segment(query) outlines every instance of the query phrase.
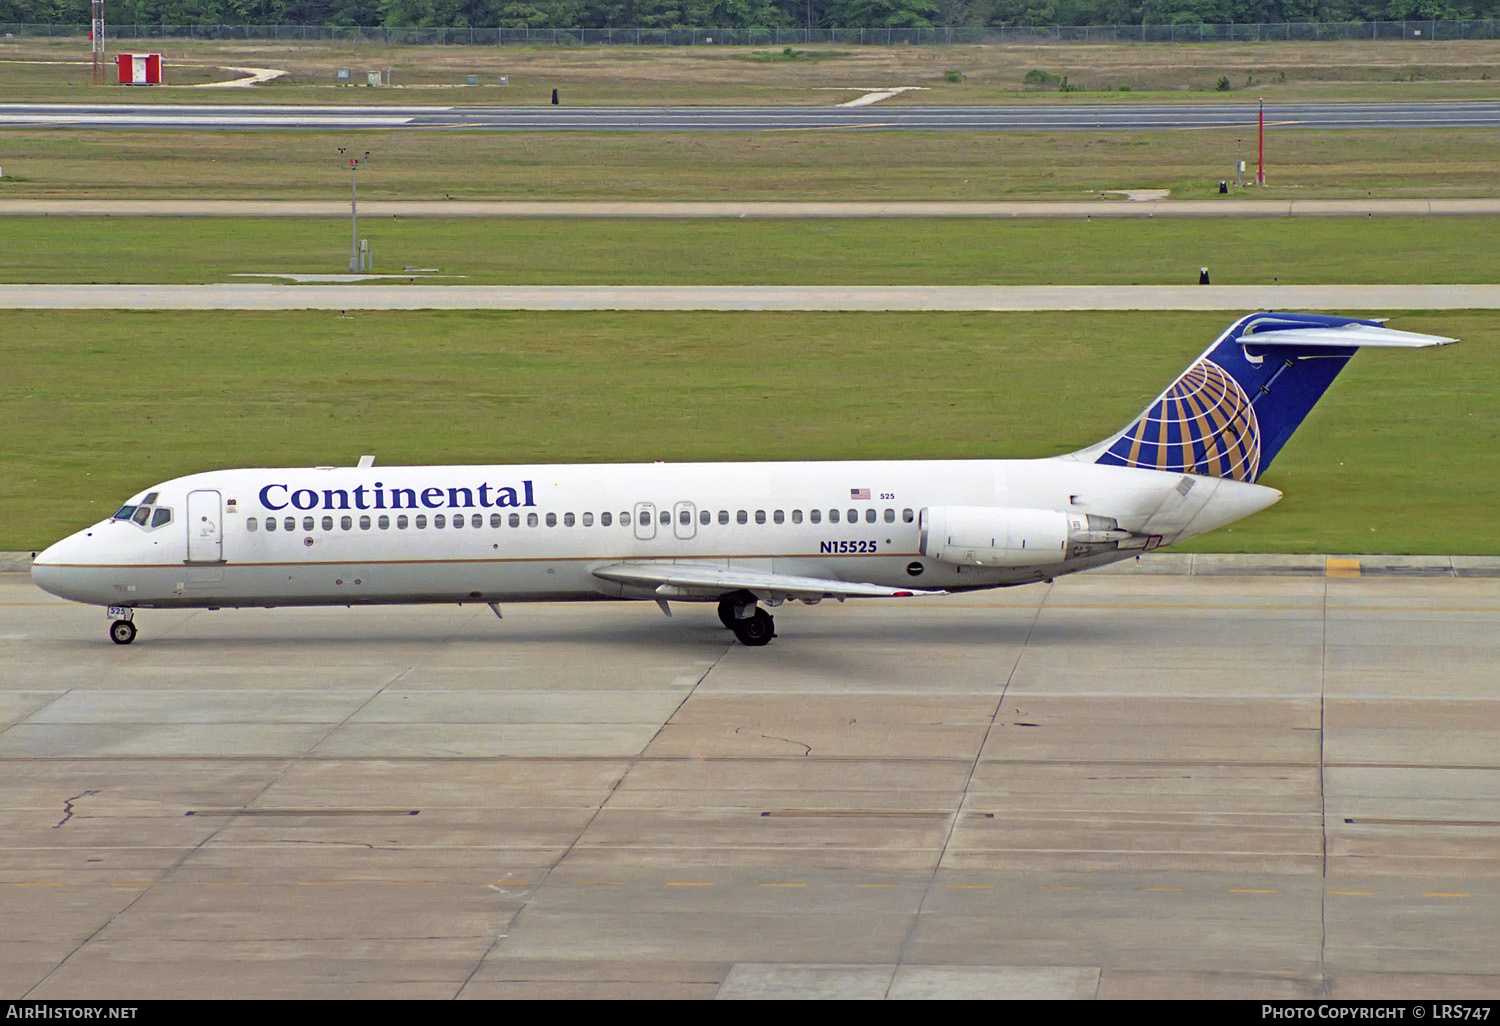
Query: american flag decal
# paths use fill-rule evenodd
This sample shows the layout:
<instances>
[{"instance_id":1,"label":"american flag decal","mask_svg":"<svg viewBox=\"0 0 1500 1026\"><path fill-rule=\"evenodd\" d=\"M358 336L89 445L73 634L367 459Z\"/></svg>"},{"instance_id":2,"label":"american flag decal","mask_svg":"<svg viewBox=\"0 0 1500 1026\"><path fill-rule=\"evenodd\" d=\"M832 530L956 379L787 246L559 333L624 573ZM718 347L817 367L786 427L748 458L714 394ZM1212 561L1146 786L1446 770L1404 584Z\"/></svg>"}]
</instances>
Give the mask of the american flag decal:
<instances>
[{"instance_id":1,"label":"american flag decal","mask_svg":"<svg viewBox=\"0 0 1500 1026\"><path fill-rule=\"evenodd\" d=\"M850 494L850 499L861 500L869 500L872 494L868 488L863 489L851 489Z\"/></svg>"}]
</instances>

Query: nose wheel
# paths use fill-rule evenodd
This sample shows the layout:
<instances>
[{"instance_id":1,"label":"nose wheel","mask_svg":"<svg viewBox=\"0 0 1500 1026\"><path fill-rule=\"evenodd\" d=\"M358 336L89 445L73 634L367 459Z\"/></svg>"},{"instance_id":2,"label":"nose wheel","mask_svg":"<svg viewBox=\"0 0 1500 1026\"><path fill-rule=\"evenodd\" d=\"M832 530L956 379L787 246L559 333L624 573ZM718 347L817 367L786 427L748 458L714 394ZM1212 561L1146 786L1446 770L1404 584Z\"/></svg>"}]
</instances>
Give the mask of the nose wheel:
<instances>
[{"instance_id":1,"label":"nose wheel","mask_svg":"<svg viewBox=\"0 0 1500 1026\"><path fill-rule=\"evenodd\" d=\"M112 641L119 645L130 645L135 639L137 630L133 622L129 620L114 620L109 627L109 634Z\"/></svg>"}]
</instances>

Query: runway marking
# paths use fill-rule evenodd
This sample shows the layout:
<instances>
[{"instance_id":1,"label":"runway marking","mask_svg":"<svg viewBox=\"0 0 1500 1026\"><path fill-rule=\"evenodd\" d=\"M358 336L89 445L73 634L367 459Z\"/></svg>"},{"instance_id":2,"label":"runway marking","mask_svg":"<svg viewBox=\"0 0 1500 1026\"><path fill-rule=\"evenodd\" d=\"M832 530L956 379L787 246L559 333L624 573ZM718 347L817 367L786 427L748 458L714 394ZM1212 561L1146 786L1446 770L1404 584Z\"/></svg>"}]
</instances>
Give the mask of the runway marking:
<instances>
[{"instance_id":1,"label":"runway marking","mask_svg":"<svg viewBox=\"0 0 1500 1026\"><path fill-rule=\"evenodd\" d=\"M1040 889L1049 890L1082 890L1085 888L1080 885L1040 885Z\"/></svg>"},{"instance_id":2,"label":"runway marking","mask_svg":"<svg viewBox=\"0 0 1500 1026\"><path fill-rule=\"evenodd\" d=\"M1276 894L1281 892L1276 889L1261 889L1239 888L1231 888L1229 893L1244 894Z\"/></svg>"},{"instance_id":3,"label":"runway marking","mask_svg":"<svg viewBox=\"0 0 1500 1026\"><path fill-rule=\"evenodd\" d=\"M667 881L665 886L672 887L711 887L716 885L712 882L708 881Z\"/></svg>"},{"instance_id":4,"label":"runway marking","mask_svg":"<svg viewBox=\"0 0 1500 1026\"><path fill-rule=\"evenodd\" d=\"M757 885L760 887L773 888L804 888L808 886L806 883L798 882L764 882Z\"/></svg>"},{"instance_id":5,"label":"runway marking","mask_svg":"<svg viewBox=\"0 0 1500 1026\"><path fill-rule=\"evenodd\" d=\"M996 886L993 884L947 884L948 889L992 889Z\"/></svg>"},{"instance_id":6,"label":"runway marking","mask_svg":"<svg viewBox=\"0 0 1500 1026\"><path fill-rule=\"evenodd\" d=\"M1164 893L1169 892L1179 892L1184 889L1180 887L1148 887L1143 889L1148 892L1160 892Z\"/></svg>"},{"instance_id":7,"label":"runway marking","mask_svg":"<svg viewBox=\"0 0 1500 1026\"><path fill-rule=\"evenodd\" d=\"M1352 559L1328 558L1326 562L1326 576L1330 578L1358 578L1362 576L1360 559Z\"/></svg>"},{"instance_id":8,"label":"runway marking","mask_svg":"<svg viewBox=\"0 0 1500 1026\"><path fill-rule=\"evenodd\" d=\"M1463 892L1422 892L1422 897L1445 898L1468 898L1473 896L1469 893Z\"/></svg>"},{"instance_id":9,"label":"runway marking","mask_svg":"<svg viewBox=\"0 0 1500 1026\"><path fill-rule=\"evenodd\" d=\"M1340 890L1327 890L1325 893L1332 895L1347 896L1373 896L1374 892L1370 891Z\"/></svg>"}]
</instances>

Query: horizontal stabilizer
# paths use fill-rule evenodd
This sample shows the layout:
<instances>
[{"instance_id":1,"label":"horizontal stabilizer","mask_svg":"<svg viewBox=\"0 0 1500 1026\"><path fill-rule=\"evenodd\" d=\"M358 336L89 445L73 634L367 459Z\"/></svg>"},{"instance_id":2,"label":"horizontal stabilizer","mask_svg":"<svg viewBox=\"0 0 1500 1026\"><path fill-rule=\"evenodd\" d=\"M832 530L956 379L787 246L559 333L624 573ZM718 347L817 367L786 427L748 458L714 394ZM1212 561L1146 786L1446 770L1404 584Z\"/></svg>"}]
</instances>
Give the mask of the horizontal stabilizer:
<instances>
[{"instance_id":1,"label":"horizontal stabilizer","mask_svg":"<svg viewBox=\"0 0 1500 1026\"><path fill-rule=\"evenodd\" d=\"M669 597L700 596L710 598L735 591L750 591L762 599L779 598L805 599L859 597L904 597L940 593L910 589L897 589L874 585L775 573L747 568L709 564L653 561L611 564L595 569L592 574L601 579L631 586L657 588Z\"/></svg>"},{"instance_id":2,"label":"horizontal stabilizer","mask_svg":"<svg viewBox=\"0 0 1500 1026\"><path fill-rule=\"evenodd\" d=\"M1342 326L1308 327L1254 331L1240 335L1238 341L1242 346L1253 347L1283 346L1348 348L1353 347L1388 348L1419 348L1454 344L1458 339L1396 330L1374 325L1353 322Z\"/></svg>"}]
</instances>

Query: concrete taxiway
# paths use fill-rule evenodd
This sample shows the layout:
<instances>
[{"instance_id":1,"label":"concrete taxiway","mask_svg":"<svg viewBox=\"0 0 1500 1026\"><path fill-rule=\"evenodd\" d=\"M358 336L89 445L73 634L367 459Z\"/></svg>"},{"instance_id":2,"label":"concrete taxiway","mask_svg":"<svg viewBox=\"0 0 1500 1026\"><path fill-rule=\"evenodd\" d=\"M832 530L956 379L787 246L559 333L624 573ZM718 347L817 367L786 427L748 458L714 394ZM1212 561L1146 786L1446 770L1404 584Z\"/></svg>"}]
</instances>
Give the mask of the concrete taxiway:
<instances>
[{"instance_id":1,"label":"concrete taxiway","mask_svg":"<svg viewBox=\"0 0 1500 1026\"><path fill-rule=\"evenodd\" d=\"M415 279L406 284L32 285L0 285L0 309L147 310L293 310L774 311L931 311L1182 310L1218 311L1288 310L1382 311L1452 309L1500 309L1500 284L1157 286L1072 285L1068 286L523 286L439 285Z\"/></svg>"},{"instance_id":2,"label":"concrete taxiway","mask_svg":"<svg viewBox=\"0 0 1500 1026\"><path fill-rule=\"evenodd\" d=\"M0 990L14 998L591 996L1495 997L1500 936L1500 579L1456 559L1425 577L1400 560L1369 567L1351 559L1269 576L1231 573L1085 575L1031 588L930 600L782 608L777 641L757 651L733 644L709 608L678 606L669 620L650 604L509 606L500 622L484 607L142 612L136 645L110 645L101 611L51 600L20 573L0 576Z\"/></svg>"}]
</instances>

